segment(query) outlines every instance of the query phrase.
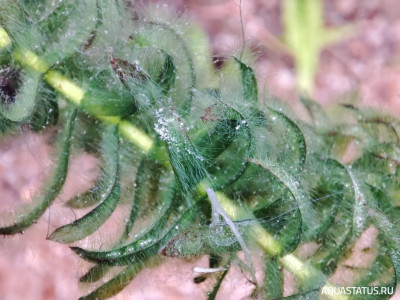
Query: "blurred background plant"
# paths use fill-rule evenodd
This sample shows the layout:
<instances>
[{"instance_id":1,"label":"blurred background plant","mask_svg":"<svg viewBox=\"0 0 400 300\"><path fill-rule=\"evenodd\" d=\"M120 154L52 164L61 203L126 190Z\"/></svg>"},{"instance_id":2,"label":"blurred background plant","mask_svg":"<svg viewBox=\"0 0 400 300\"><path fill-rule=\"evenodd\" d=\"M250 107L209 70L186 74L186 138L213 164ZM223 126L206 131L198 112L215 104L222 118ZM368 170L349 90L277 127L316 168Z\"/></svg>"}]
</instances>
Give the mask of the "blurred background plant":
<instances>
[{"instance_id":1,"label":"blurred background plant","mask_svg":"<svg viewBox=\"0 0 400 300\"><path fill-rule=\"evenodd\" d=\"M330 104L344 100L384 109L394 115L400 115L399 91L400 87L399 55L400 49L400 18L398 12L400 5L396 0L375 0L363 2L352 0L324 0L322 5L325 28L346 28L350 28L349 35L323 49L321 53L314 83L314 90L309 96L326 106ZM275 0L265 1L242 1L242 8L247 44L257 55L256 71L260 89L270 93L295 105L298 101L298 96L295 63L288 48L281 40L284 35L283 6L284 1ZM208 1L177 1L167 4L181 11L185 10L188 15L205 29L210 39L213 53L219 64L235 49L240 49L242 43L239 7L239 2L222 0Z\"/></svg>"},{"instance_id":2,"label":"blurred background plant","mask_svg":"<svg viewBox=\"0 0 400 300\"><path fill-rule=\"evenodd\" d=\"M289 48L294 58L296 67L297 85L301 93L313 94L315 77L319 63L321 51L327 46L333 43L341 41L347 37L351 32L351 28L347 27L341 28L326 28L324 23L322 1L318 0L287 0L283 2L283 9L282 18L284 29L284 34L283 38L285 43Z\"/></svg>"}]
</instances>

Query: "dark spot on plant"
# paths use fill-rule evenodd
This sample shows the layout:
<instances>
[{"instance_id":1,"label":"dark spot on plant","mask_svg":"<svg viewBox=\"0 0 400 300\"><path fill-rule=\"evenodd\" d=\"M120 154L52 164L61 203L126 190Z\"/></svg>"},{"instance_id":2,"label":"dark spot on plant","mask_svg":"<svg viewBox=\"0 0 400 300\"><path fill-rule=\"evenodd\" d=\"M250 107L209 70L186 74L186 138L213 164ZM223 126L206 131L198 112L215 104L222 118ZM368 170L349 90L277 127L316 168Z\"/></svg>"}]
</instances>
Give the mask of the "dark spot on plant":
<instances>
[{"instance_id":1,"label":"dark spot on plant","mask_svg":"<svg viewBox=\"0 0 400 300\"><path fill-rule=\"evenodd\" d=\"M111 66L114 71L118 76L120 80L123 84L126 84L126 81L129 77L137 79L142 80L142 81L150 79L149 75L136 63L131 63L125 60L119 59L120 58L115 58L111 56L109 59Z\"/></svg>"},{"instance_id":2,"label":"dark spot on plant","mask_svg":"<svg viewBox=\"0 0 400 300\"><path fill-rule=\"evenodd\" d=\"M199 284L205 281L207 278L206 276L197 276L199 277L195 277L193 280L195 284Z\"/></svg>"},{"instance_id":3,"label":"dark spot on plant","mask_svg":"<svg viewBox=\"0 0 400 300\"><path fill-rule=\"evenodd\" d=\"M84 50L88 49L92 44L96 36L96 31L92 31L87 40L84 42L83 47Z\"/></svg>"},{"instance_id":4,"label":"dark spot on plant","mask_svg":"<svg viewBox=\"0 0 400 300\"><path fill-rule=\"evenodd\" d=\"M20 83L19 78L20 80L20 71L15 68L10 67L6 66L7 67L2 67L0 70L0 90L1 102L4 104L9 104L14 102L15 100Z\"/></svg>"},{"instance_id":5,"label":"dark spot on plant","mask_svg":"<svg viewBox=\"0 0 400 300\"><path fill-rule=\"evenodd\" d=\"M222 69L223 66L226 60L224 57L216 56L214 56L213 59L213 64L215 68L219 70Z\"/></svg>"}]
</instances>

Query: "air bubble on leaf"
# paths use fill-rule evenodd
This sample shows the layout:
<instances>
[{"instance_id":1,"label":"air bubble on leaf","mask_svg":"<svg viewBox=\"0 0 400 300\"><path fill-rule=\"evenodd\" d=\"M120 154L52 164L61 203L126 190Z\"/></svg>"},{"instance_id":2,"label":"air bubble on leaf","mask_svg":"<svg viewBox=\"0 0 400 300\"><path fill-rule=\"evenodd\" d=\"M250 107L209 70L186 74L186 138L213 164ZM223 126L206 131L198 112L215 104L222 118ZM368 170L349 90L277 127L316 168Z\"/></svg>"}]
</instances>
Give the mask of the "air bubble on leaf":
<instances>
[{"instance_id":1,"label":"air bubble on leaf","mask_svg":"<svg viewBox=\"0 0 400 300\"><path fill-rule=\"evenodd\" d=\"M364 221L362 217L357 217L355 220L355 221L357 228L362 228L364 223Z\"/></svg>"},{"instance_id":2,"label":"air bubble on leaf","mask_svg":"<svg viewBox=\"0 0 400 300\"><path fill-rule=\"evenodd\" d=\"M232 233L228 226L221 225L217 225L212 227L210 238L214 240L215 244L220 246L224 246L226 247L231 245L236 242L236 238L235 237Z\"/></svg>"}]
</instances>

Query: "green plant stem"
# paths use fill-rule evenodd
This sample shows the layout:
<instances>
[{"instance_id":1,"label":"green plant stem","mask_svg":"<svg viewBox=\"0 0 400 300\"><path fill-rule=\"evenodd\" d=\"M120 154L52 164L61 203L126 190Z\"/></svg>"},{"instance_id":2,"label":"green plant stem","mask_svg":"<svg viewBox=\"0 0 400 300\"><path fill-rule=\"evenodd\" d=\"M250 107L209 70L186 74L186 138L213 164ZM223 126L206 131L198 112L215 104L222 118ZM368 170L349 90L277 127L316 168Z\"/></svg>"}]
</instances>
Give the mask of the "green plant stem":
<instances>
[{"instance_id":1,"label":"green plant stem","mask_svg":"<svg viewBox=\"0 0 400 300\"><path fill-rule=\"evenodd\" d=\"M4 29L5 28L0 27L0 51L6 48L10 45L11 45L11 40L8 34Z\"/></svg>"},{"instance_id":2,"label":"green plant stem","mask_svg":"<svg viewBox=\"0 0 400 300\"><path fill-rule=\"evenodd\" d=\"M49 85L60 93L68 100L79 106L84 98L86 91L80 87L71 80L58 72L53 70L48 71L48 65L30 50L18 50L14 52L14 56L21 65L26 66L39 72L44 74L44 79ZM144 153L148 154L153 147L154 142L148 135L128 121L127 121L115 116L110 117L108 116L101 116L95 115L93 116L107 123L118 125L119 133L128 140L140 148ZM2 31L0 26L0 41L4 41L1 38Z\"/></svg>"},{"instance_id":3,"label":"green plant stem","mask_svg":"<svg viewBox=\"0 0 400 300\"><path fill-rule=\"evenodd\" d=\"M85 95L85 90L80 87L71 80L58 72L53 70L48 71L49 68L46 63L30 50L15 50L14 55L15 59L22 65L33 69L44 74L44 80L68 100L79 106ZM125 138L139 148L145 153L149 153L154 145L153 139L140 129L130 122L117 117L99 116L94 116L100 120L110 124L119 124L119 133ZM303 282L307 282L311 279L318 277L323 278L324 276L320 271L302 261L293 254L289 254L279 258L280 263ZM249 229L250 235L265 252L272 257L281 254L282 248L278 241L256 221ZM236 205L224 194L220 192L216 192L219 202L230 218L235 219L241 218L248 216L248 212ZM11 40L6 31L0 26L0 50L9 45ZM206 195L206 191L210 186L204 182L200 182L197 189L200 195ZM349 299L344 295L328 296L332 299L339 300ZM331 283L327 282L325 287L333 287Z\"/></svg>"},{"instance_id":4,"label":"green plant stem","mask_svg":"<svg viewBox=\"0 0 400 300\"><path fill-rule=\"evenodd\" d=\"M312 266L303 262L293 254L289 254L279 258L279 262L302 282L309 282L318 279L325 278L324 274ZM250 237L255 240L258 245L262 248L264 252L271 256L276 256L280 254L282 250L280 243L267 231L258 222L254 222L248 230ZM246 210L237 205L222 192L216 192L216 195L220 204L231 219L235 220L252 217ZM328 298L334 300L343 300L350 299L345 295L324 295ZM200 183L199 189L199 193L205 193L207 188ZM334 285L328 281L327 281L324 287L334 287Z\"/></svg>"}]
</instances>

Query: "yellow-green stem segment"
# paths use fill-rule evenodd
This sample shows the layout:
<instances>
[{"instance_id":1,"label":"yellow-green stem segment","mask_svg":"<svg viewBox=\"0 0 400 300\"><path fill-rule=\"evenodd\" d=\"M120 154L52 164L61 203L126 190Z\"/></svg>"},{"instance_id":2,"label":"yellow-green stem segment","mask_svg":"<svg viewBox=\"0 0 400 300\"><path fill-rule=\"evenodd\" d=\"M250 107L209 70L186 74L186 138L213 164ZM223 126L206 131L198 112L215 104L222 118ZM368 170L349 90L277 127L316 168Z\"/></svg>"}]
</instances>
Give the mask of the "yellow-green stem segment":
<instances>
[{"instance_id":1,"label":"yellow-green stem segment","mask_svg":"<svg viewBox=\"0 0 400 300\"><path fill-rule=\"evenodd\" d=\"M13 56L15 59L23 65L28 67L38 72L43 74L44 73L48 70L48 67L46 63L41 59L33 52L29 50L25 49L19 49L15 51L14 50Z\"/></svg>"},{"instance_id":2,"label":"yellow-green stem segment","mask_svg":"<svg viewBox=\"0 0 400 300\"><path fill-rule=\"evenodd\" d=\"M5 28L0 27L0 50L2 50L6 48L11 45L11 40L8 34L4 29Z\"/></svg>"},{"instance_id":3,"label":"yellow-green stem segment","mask_svg":"<svg viewBox=\"0 0 400 300\"><path fill-rule=\"evenodd\" d=\"M30 50L18 50L13 53L15 59L22 65L33 69L44 74L44 80L68 100L79 106L82 100L85 96L85 90L80 87L74 82L58 72L53 70L48 71L48 65ZM104 122L119 125L119 131L122 136L148 154L153 147L154 141L147 134L126 120L122 120L118 117L98 116L94 116ZM250 235L265 252L271 256L276 256L280 254L282 250L280 243L256 221L250 228ZM320 272L316 269L300 260L294 254L289 254L279 259L280 263L301 280L306 281ZM236 205L223 193L217 192L216 194L221 205L227 213L233 220L243 218L248 216L248 212ZM0 26L0 51L11 44L11 40L6 31ZM200 194L205 194L207 186L203 181L197 189ZM345 300L348 296L341 295L330 296L331 299L336 299ZM334 286L328 282L327 287Z\"/></svg>"},{"instance_id":4,"label":"yellow-green stem segment","mask_svg":"<svg viewBox=\"0 0 400 300\"><path fill-rule=\"evenodd\" d=\"M79 106L85 95L85 90L80 87L71 80L58 72L53 70L47 71L48 69L47 64L35 54L29 50L24 51L18 51L14 52L14 57L20 64L33 69L43 74L44 72L44 80L53 88L61 94L68 100ZM128 121L122 120L118 117L94 116L105 122L119 125L119 131L122 136L140 148L144 153L149 153L153 146L154 142L147 134Z\"/></svg>"},{"instance_id":5,"label":"yellow-green stem segment","mask_svg":"<svg viewBox=\"0 0 400 300\"><path fill-rule=\"evenodd\" d=\"M290 254L280 257L282 250L282 246L275 238L256 221L250 226L249 225L248 233L251 239L254 240L265 253L271 256L279 256L279 261L284 267L298 278L301 282L307 282L313 279L324 277L324 275L319 270L308 264L302 261L293 254ZM222 192L216 192L216 195L221 205L232 220L249 219L254 219L251 213L237 205ZM197 192L201 195L205 195L207 186L209 185L207 181L202 181L197 188ZM349 298L345 295L324 295L325 299L340 300L345 300ZM334 285L328 281L323 288L329 287L333 287Z\"/></svg>"},{"instance_id":6,"label":"yellow-green stem segment","mask_svg":"<svg viewBox=\"0 0 400 300\"><path fill-rule=\"evenodd\" d=\"M77 105L79 105L84 97L85 91L77 85L70 80L64 76L55 71L51 70L45 74L44 78L46 82L56 90L63 95L69 100L73 102Z\"/></svg>"},{"instance_id":7,"label":"yellow-green stem segment","mask_svg":"<svg viewBox=\"0 0 400 300\"><path fill-rule=\"evenodd\" d=\"M309 265L302 261L293 254L289 254L279 258L279 262L288 270L303 282L307 282L312 279L319 278L324 276L319 270L310 265ZM249 229L249 234L251 238L255 240L260 247L270 256L276 256L280 254L282 250L280 243L256 221ZM216 194L221 205L233 220L251 217L247 211L234 203L224 194L218 191ZM345 295L324 295L327 299L338 300L345 300L349 298ZM335 286L331 283L327 282L323 288Z\"/></svg>"}]
</instances>

